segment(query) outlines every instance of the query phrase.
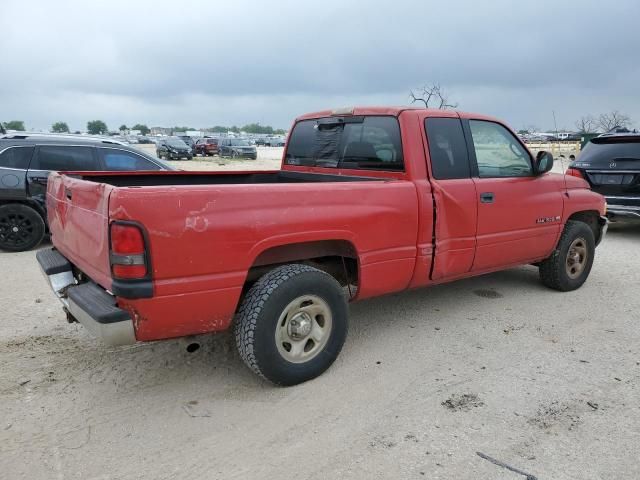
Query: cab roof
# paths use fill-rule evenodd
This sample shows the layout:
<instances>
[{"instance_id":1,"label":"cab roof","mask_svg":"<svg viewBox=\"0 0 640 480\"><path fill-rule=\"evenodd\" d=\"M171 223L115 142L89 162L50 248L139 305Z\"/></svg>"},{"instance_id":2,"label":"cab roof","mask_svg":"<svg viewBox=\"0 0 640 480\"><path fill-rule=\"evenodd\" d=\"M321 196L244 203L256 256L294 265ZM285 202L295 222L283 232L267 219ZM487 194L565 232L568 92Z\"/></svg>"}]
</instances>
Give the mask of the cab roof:
<instances>
[{"instance_id":1,"label":"cab roof","mask_svg":"<svg viewBox=\"0 0 640 480\"><path fill-rule=\"evenodd\" d=\"M349 107L318 111L302 115L296 118L296 121L335 116L344 116L379 115L398 116L405 111L425 112L427 116L441 117L443 116L447 117L458 116L461 118L470 118L501 122L496 118L484 115L454 110L450 110L430 109L422 107L410 106L359 106L357 107Z\"/></svg>"}]
</instances>

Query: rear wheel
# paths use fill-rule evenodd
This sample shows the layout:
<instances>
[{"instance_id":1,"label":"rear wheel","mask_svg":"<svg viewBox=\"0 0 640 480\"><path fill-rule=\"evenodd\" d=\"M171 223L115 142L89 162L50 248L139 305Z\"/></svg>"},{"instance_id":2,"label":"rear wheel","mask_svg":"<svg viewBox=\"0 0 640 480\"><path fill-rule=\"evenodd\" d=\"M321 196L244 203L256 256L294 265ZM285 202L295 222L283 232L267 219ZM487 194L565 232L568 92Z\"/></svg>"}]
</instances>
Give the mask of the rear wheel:
<instances>
[{"instance_id":1,"label":"rear wheel","mask_svg":"<svg viewBox=\"0 0 640 480\"><path fill-rule=\"evenodd\" d=\"M239 310L235 325L235 338L240 355L248 366L257 374L276 384L288 386L297 384L314 378L329 368L338 355L345 341L348 327L346 299L338 282L325 272L305 265L291 264L278 267L261 277L248 292Z\"/></svg>"},{"instance_id":2,"label":"rear wheel","mask_svg":"<svg viewBox=\"0 0 640 480\"><path fill-rule=\"evenodd\" d=\"M28 206L20 204L9 204L0 206L0 249L11 251L23 251L31 249L38 245L44 237L45 233L45 224L43 219L37 211Z\"/></svg>"},{"instance_id":3,"label":"rear wheel","mask_svg":"<svg viewBox=\"0 0 640 480\"><path fill-rule=\"evenodd\" d=\"M575 221L568 221L566 225L556 248L550 257L540 263L539 272L542 283L550 288L561 291L571 291L580 287L586 280L591 270L595 253L595 241L592 229L585 222Z\"/></svg>"}]
</instances>

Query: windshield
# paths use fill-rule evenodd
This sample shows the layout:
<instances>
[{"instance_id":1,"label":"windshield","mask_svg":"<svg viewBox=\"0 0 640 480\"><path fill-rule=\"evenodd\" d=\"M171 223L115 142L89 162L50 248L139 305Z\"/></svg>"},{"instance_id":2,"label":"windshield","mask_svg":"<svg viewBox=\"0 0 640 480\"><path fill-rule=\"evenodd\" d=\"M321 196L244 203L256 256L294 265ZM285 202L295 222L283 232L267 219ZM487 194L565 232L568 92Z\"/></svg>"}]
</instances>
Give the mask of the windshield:
<instances>
[{"instance_id":1,"label":"windshield","mask_svg":"<svg viewBox=\"0 0 640 480\"><path fill-rule=\"evenodd\" d=\"M329 117L318 119L301 121L296 124L291 134L285 158L285 164L292 165L358 169L368 169L402 171L404 167L399 125L396 117L386 116L368 116L364 117Z\"/></svg>"},{"instance_id":2,"label":"windshield","mask_svg":"<svg viewBox=\"0 0 640 480\"><path fill-rule=\"evenodd\" d=\"M175 147L184 148L187 146L182 140L175 138L170 138L165 142L169 145Z\"/></svg>"},{"instance_id":3,"label":"windshield","mask_svg":"<svg viewBox=\"0 0 640 480\"><path fill-rule=\"evenodd\" d=\"M246 140L234 139L236 140L230 140L230 145L233 146L250 146L250 143Z\"/></svg>"}]
</instances>

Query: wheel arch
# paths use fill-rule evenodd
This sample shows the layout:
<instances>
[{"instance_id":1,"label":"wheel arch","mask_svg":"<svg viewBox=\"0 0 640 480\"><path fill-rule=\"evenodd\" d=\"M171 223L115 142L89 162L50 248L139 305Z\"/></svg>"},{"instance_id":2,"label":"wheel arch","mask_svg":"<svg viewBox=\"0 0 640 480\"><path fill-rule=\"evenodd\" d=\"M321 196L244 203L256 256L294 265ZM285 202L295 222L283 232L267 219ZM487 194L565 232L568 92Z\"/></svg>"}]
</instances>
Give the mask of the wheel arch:
<instances>
[{"instance_id":1,"label":"wheel arch","mask_svg":"<svg viewBox=\"0 0 640 480\"><path fill-rule=\"evenodd\" d=\"M42 205L36 201L27 199L2 199L0 202L0 206L6 205L17 204L24 205L29 207L35 210L43 219L47 226L47 218L46 211L43 205Z\"/></svg>"},{"instance_id":2,"label":"wheel arch","mask_svg":"<svg viewBox=\"0 0 640 480\"><path fill-rule=\"evenodd\" d=\"M593 232L596 243L597 245L599 243L602 232L600 220L600 213L596 210L583 210L572 213L567 219L567 221L578 221L587 224Z\"/></svg>"},{"instance_id":3,"label":"wheel arch","mask_svg":"<svg viewBox=\"0 0 640 480\"><path fill-rule=\"evenodd\" d=\"M326 272L335 278L342 285L358 285L360 276L360 262L357 248L351 240L333 237L314 240L303 240L273 241L262 244L260 248L254 249L253 259L247 273L244 290L248 289L256 280L271 270L281 265L291 263L301 263L310 265Z\"/></svg>"}]
</instances>

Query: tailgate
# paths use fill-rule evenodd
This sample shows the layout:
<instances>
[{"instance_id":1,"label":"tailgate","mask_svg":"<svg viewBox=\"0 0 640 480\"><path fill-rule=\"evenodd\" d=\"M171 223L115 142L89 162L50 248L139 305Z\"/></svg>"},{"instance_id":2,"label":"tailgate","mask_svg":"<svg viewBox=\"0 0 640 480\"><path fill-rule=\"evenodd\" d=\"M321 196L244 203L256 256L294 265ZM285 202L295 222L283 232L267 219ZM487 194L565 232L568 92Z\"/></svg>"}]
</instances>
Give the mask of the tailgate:
<instances>
[{"instance_id":1,"label":"tailgate","mask_svg":"<svg viewBox=\"0 0 640 480\"><path fill-rule=\"evenodd\" d=\"M108 236L108 205L110 193L114 187L107 184L83 180L77 177L58 173L50 173L47 191L47 205L48 221L53 245L73 264L94 281L106 289L111 289Z\"/></svg>"}]
</instances>

